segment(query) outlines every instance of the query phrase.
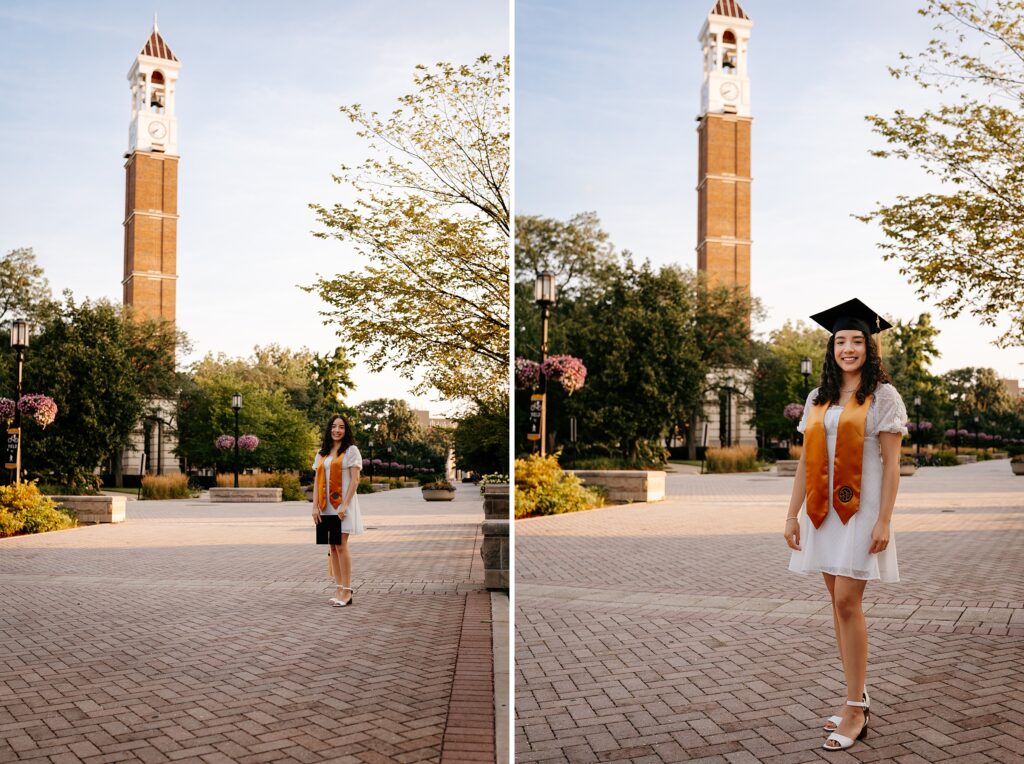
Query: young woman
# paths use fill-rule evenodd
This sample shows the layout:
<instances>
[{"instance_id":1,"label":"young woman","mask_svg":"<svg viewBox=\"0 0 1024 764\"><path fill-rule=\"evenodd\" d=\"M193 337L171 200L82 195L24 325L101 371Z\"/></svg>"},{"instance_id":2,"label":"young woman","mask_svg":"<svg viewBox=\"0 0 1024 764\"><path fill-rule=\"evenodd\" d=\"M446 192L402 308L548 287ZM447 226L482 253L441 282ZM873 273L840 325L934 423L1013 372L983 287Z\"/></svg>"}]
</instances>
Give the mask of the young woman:
<instances>
[{"instance_id":1,"label":"young woman","mask_svg":"<svg viewBox=\"0 0 1024 764\"><path fill-rule=\"evenodd\" d=\"M853 300L811 317L833 334L828 342L819 386L809 394L798 430L805 436L783 535L792 551L789 569L797 573L821 572L832 602L836 637L847 686L847 700L841 714L831 717L824 727L831 733L823 745L826 750L845 750L867 734L870 702L865 683L867 667L867 628L861 601L867 581L897 582L899 578L891 521L899 482L900 444L906 431L907 411L883 367L874 335L892 326L858 300Z\"/></svg>"},{"instance_id":2,"label":"young woman","mask_svg":"<svg viewBox=\"0 0 1024 764\"><path fill-rule=\"evenodd\" d=\"M328 544L332 570L337 584L336 595L329 600L334 607L345 607L353 604L353 590L351 586L352 563L348 543L350 534L362 534L364 530L356 492L362 466L362 457L354 442L354 435L345 417L336 414L331 417L326 426L321 447L313 463L314 477L313 519L317 529L317 544Z\"/></svg>"}]
</instances>

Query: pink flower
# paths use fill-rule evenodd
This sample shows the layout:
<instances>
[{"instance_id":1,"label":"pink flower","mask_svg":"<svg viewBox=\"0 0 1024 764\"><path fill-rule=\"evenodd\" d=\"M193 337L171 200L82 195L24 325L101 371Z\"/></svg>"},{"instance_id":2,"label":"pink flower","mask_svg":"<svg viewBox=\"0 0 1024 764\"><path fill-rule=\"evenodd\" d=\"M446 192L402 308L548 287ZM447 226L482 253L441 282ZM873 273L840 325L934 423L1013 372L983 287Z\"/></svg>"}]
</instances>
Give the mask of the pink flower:
<instances>
[{"instance_id":1,"label":"pink flower","mask_svg":"<svg viewBox=\"0 0 1024 764\"><path fill-rule=\"evenodd\" d=\"M0 422L7 423L13 421L16 408L15 403L12 399L4 398L0 398Z\"/></svg>"},{"instance_id":2,"label":"pink flower","mask_svg":"<svg viewBox=\"0 0 1024 764\"><path fill-rule=\"evenodd\" d=\"M254 451L259 445L259 440L257 436L250 434L239 436L238 441L238 445L239 449L247 451Z\"/></svg>"},{"instance_id":3,"label":"pink flower","mask_svg":"<svg viewBox=\"0 0 1024 764\"><path fill-rule=\"evenodd\" d=\"M555 355L548 357L540 367L541 372L550 380L561 384L566 393L570 395L584 386L587 374L587 370L582 361L578 358L568 355Z\"/></svg>"},{"instance_id":4,"label":"pink flower","mask_svg":"<svg viewBox=\"0 0 1024 764\"><path fill-rule=\"evenodd\" d=\"M783 416L793 421L798 421L802 418L804 410L804 405L799 403L791 403L784 406Z\"/></svg>"},{"instance_id":5,"label":"pink flower","mask_svg":"<svg viewBox=\"0 0 1024 764\"><path fill-rule=\"evenodd\" d=\"M222 450L228 450L234 448L235 442L234 436L223 434L215 439L215 447Z\"/></svg>"},{"instance_id":6,"label":"pink flower","mask_svg":"<svg viewBox=\"0 0 1024 764\"><path fill-rule=\"evenodd\" d=\"M540 363L520 357L515 358L515 368L516 386L520 389L535 389L539 384L541 372Z\"/></svg>"},{"instance_id":7,"label":"pink flower","mask_svg":"<svg viewBox=\"0 0 1024 764\"><path fill-rule=\"evenodd\" d=\"M24 395L18 402L17 406L22 415L30 417L43 428L52 423L58 413L58 409L54 401L48 396L40 394Z\"/></svg>"}]
</instances>

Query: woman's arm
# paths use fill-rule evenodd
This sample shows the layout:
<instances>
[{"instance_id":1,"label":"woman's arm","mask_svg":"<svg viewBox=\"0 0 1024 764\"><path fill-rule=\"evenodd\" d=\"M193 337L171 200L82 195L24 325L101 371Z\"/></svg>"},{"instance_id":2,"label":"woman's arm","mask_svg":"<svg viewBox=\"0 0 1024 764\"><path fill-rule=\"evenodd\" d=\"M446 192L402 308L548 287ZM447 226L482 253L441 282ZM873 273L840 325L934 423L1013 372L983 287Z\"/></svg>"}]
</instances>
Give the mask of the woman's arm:
<instances>
[{"instance_id":1,"label":"woman's arm","mask_svg":"<svg viewBox=\"0 0 1024 764\"><path fill-rule=\"evenodd\" d=\"M313 505L312 513L315 523L319 523L320 521L321 512L318 506L319 490L319 471L316 467L318 466L320 457L318 456L314 464L313 499L312 503Z\"/></svg>"},{"instance_id":2,"label":"woman's arm","mask_svg":"<svg viewBox=\"0 0 1024 764\"><path fill-rule=\"evenodd\" d=\"M346 513L353 496L355 495L360 479L361 470L358 466L347 467L349 476L348 485L339 510L339 514Z\"/></svg>"},{"instance_id":3,"label":"woman's arm","mask_svg":"<svg viewBox=\"0 0 1024 764\"><path fill-rule=\"evenodd\" d=\"M794 481L784 532L784 536L789 547L795 550L800 551L800 527L797 518L806 494L806 451L802 450Z\"/></svg>"},{"instance_id":4,"label":"woman's arm","mask_svg":"<svg viewBox=\"0 0 1024 764\"><path fill-rule=\"evenodd\" d=\"M879 439L883 469L880 510L878 519L872 533L872 541L869 553L877 553L885 549L889 542L891 518L894 508L900 480L900 448L902 440L902 433L880 432Z\"/></svg>"}]
</instances>

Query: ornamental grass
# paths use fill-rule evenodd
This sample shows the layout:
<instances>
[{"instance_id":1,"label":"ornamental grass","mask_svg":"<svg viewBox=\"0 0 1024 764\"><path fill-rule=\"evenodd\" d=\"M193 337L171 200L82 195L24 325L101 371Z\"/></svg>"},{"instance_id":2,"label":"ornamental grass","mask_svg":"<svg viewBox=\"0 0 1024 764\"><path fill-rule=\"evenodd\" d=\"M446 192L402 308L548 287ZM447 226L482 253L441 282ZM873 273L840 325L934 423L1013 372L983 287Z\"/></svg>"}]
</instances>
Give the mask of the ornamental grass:
<instances>
[{"instance_id":1,"label":"ornamental grass","mask_svg":"<svg viewBox=\"0 0 1024 764\"><path fill-rule=\"evenodd\" d=\"M706 452L706 472L711 473L724 473L755 472L760 470L760 466L757 460L757 449L752 446L733 446L722 448L708 448Z\"/></svg>"},{"instance_id":2,"label":"ornamental grass","mask_svg":"<svg viewBox=\"0 0 1024 764\"><path fill-rule=\"evenodd\" d=\"M145 500L156 500L190 498L193 496L188 484L188 477L182 473L173 475L147 475L142 478L141 498Z\"/></svg>"}]
</instances>

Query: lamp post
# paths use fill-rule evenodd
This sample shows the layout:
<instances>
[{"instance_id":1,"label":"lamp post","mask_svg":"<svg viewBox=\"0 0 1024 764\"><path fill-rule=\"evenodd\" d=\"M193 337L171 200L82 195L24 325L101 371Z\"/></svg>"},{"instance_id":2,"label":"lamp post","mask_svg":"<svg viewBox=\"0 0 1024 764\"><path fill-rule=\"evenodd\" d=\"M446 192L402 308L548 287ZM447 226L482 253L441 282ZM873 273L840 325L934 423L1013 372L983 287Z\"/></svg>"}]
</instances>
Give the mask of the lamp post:
<instances>
[{"instance_id":1,"label":"lamp post","mask_svg":"<svg viewBox=\"0 0 1024 764\"><path fill-rule=\"evenodd\" d=\"M978 414L975 414L973 417L974 426L975 430L975 448L977 452L979 449L979 442L980 418Z\"/></svg>"},{"instance_id":2,"label":"lamp post","mask_svg":"<svg viewBox=\"0 0 1024 764\"><path fill-rule=\"evenodd\" d=\"M556 302L556 292L555 277L553 273L547 271L537 274L535 281L535 302L540 307L541 315L541 365L546 360L548 349L548 326L551 306ZM531 431L528 435L528 439L539 440L540 456L544 456L546 452L546 377L541 374L540 385L540 393L531 396L531 414L535 412L540 419L535 425L531 423ZM539 404L539 412L535 404Z\"/></svg>"},{"instance_id":3,"label":"lamp post","mask_svg":"<svg viewBox=\"0 0 1024 764\"><path fill-rule=\"evenodd\" d=\"M388 440L386 448L388 463L388 477L389 485L392 475L392 444Z\"/></svg>"},{"instance_id":4,"label":"lamp post","mask_svg":"<svg viewBox=\"0 0 1024 764\"><path fill-rule=\"evenodd\" d=\"M805 402L809 392L809 378L812 372L812 360L808 357L804 357L801 361L801 373L804 379L804 396Z\"/></svg>"},{"instance_id":5,"label":"lamp post","mask_svg":"<svg viewBox=\"0 0 1024 764\"><path fill-rule=\"evenodd\" d=\"M730 376L725 379L725 384L721 391L724 393L724 401L720 401L720 443L722 447L729 447L733 445L732 440L732 406L733 378Z\"/></svg>"},{"instance_id":6,"label":"lamp post","mask_svg":"<svg viewBox=\"0 0 1024 764\"><path fill-rule=\"evenodd\" d=\"M959 449L959 422L960 410L958 406L955 406L953 414L954 412L955 425L954 429L955 447L955 454L958 455Z\"/></svg>"},{"instance_id":7,"label":"lamp post","mask_svg":"<svg viewBox=\"0 0 1024 764\"><path fill-rule=\"evenodd\" d=\"M234 487L239 488L239 447L238 443L239 433L239 412L242 406L242 395L236 392L232 397L232 408L234 412L235 419L234 442Z\"/></svg>"},{"instance_id":8,"label":"lamp post","mask_svg":"<svg viewBox=\"0 0 1024 764\"><path fill-rule=\"evenodd\" d=\"M916 453L919 458L920 454L921 440L920 421L921 395L915 395L913 402L915 410L916 427L915 429L916 449Z\"/></svg>"},{"instance_id":9,"label":"lamp post","mask_svg":"<svg viewBox=\"0 0 1024 764\"><path fill-rule=\"evenodd\" d=\"M372 484L374 478L373 469L374 466L373 461L373 457L374 441L372 437L368 441L368 445L370 453L370 462L369 464L370 480Z\"/></svg>"},{"instance_id":10,"label":"lamp post","mask_svg":"<svg viewBox=\"0 0 1024 764\"><path fill-rule=\"evenodd\" d=\"M29 345L29 338L28 323L20 318L11 323L10 343L16 354L16 390L13 428L9 430L8 449L8 467L13 466L15 473L15 484L20 484L21 462L20 456L21 446L21 414L19 405L23 391L23 374L24 354ZM10 434L14 437L14 448L10 447Z\"/></svg>"}]
</instances>

